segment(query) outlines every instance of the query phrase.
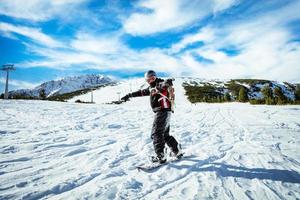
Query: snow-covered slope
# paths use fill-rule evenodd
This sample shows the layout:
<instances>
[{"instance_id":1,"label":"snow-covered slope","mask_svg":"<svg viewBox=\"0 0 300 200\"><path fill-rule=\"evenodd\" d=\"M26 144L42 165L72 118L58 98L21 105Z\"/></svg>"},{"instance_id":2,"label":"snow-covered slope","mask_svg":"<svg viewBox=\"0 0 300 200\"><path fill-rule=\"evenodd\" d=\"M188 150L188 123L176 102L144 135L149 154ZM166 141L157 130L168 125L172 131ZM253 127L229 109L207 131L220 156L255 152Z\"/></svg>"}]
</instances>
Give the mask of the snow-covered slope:
<instances>
[{"instance_id":1,"label":"snow-covered slope","mask_svg":"<svg viewBox=\"0 0 300 200\"><path fill-rule=\"evenodd\" d=\"M101 104L110 103L113 101L116 101L123 96L127 94L138 90L147 87L147 83L146 85L144 78L138 78L140 79L135 79L120 81L117 85L109 86L97 89L98 90L93 91L93 95L95 103ZM182 84L188 80L181 78L176 78L174 82L173 82L175 90L176 106L190 104L185 95L184 96L185 92L182 86ZM86 102L90 101L91 97L91 93L90 92L83 95L80 95L73 98L68 101L70 102L74 102L78 99ZM146 105L145 104L150 106L149 102L149 98L145 97L147 98L135 98L137 99L132 98L129 103L133 102L135 102L131 104L134 104L137 102L142 105Z\"/></svg>"},{"instance_id":2,"label":"snow-covered slope","mask_svg":"<svg viewBox=\"0 0 300 200\"><path fill-rule=\"evenodd\" d=\"M102 104L118 98L118 91L121 96L133 90L138 89L143 80L123 81L118 87L111 86L95 91L94 97L97 104L83 104L37 101L10 101L0 100L0 199L150 199L300 199L300 156L299 152L300 138L300 106L258 106L236 103L212 104L190 104L184 95L182 80L175 80L176 98L176 109L171 120L171 132L181 143L187 156L180 161L165 165L150 173L138 172L134 167L147 161L148 156L154 154L150 134L153 116L147 97L140 97L119 105Z\"/></svg>"},{"instance_id":3,"label":"snow-covered slope","mask_svg":"<svg viewBox=\"0 0 300 200\"><path fill-rule=\"evenodd\" d=\"M130 79L132 80L121 81L116 85L112 85L97 89L98 90L93 91L93 98L95 103L100 103L98 104L105 103L110 103L110 102L119 100L119 96L120 98L130 92L132 92L140 89L144 87L146 87L146 85L144 85L144 79ZM82 95L76 96L68 101L70 102L74 102L78 99L82 101L89 102L91 99L91 93L89 92L87 93Z\"/></svg>"},{"instance_id":4,"label":"snow-covered slope","mask_svg":"<svg viewBox=\"0 0 300 200\"><path fill-rule=\"evenodd\" d=\"M86 75L70 77L62 78L64 79L54 81L54 80L47 82L44 83L38 86L33 89L22 89L8 92L10 96L15 96L20 95L34 97L39 97L42 90L45 92L46 97L48 97L61 94L68 93L79 90L96 87L97 86L114 82L112 79L106 76L100 75L90 74L92 75Z\"/></svg>"}]
</instances>

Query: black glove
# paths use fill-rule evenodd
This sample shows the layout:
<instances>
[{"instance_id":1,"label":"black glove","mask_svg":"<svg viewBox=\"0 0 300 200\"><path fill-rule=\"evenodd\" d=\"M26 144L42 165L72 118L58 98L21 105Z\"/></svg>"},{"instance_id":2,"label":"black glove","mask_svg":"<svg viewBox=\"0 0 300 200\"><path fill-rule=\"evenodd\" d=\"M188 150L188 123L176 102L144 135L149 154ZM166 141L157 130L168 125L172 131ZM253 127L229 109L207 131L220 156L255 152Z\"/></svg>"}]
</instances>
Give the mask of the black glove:
<instances>
[{"instance_id":1,"label":"black glove","mask_svg":"<svg viewBox=\"0 0 300 200\"><path fill-rule=\"evenodd\" d=\"M125 96L120 99L125 102L128 101L130 96L128 94L126 95Z\"/></svg>"}]
</instances>

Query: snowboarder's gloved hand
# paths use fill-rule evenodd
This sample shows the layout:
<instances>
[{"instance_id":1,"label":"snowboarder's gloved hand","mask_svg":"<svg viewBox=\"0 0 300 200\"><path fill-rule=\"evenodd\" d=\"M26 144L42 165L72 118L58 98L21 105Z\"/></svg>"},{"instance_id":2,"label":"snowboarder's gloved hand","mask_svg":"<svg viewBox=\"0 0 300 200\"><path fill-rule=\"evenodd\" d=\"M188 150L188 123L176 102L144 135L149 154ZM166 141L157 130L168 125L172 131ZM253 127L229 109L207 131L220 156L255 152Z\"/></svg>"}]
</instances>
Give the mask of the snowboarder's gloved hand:
<instances>
[{"instance_id":1,"label":"snowboarder's gloved hand","mask_svg":"<svg viewBox=\"0 0 300 200\"><path fill-rule=\"evenodd\" d=\"M121 100L126 102L127 101L128 101L130 96L128 94L126 95L125 96L121 98Z\"/></svg>"}]
</instances>

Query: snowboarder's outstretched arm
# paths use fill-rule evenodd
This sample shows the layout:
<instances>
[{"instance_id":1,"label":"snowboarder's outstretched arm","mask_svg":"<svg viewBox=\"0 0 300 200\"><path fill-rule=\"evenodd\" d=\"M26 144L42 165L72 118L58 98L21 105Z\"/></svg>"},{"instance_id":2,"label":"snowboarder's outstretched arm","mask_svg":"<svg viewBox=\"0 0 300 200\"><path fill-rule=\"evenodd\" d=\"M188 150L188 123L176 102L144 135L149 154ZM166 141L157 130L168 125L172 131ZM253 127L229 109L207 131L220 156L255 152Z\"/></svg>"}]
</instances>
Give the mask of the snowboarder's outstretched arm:
<instances>
[{"instance_id":1,"label":"snowboarder's outstretched arm","mask_svg":"<svg viewBox=\"0 0 300 200\"><path fill-rule=\"evenodd\" d=\"M148 96L150 95L150 91L149 88L147 88L145 89L136 91L136 92L129 93L120 99L123 101L127 101L130 99L128 98L135 97L144 96Z\"/></svg>"}]
</instances>

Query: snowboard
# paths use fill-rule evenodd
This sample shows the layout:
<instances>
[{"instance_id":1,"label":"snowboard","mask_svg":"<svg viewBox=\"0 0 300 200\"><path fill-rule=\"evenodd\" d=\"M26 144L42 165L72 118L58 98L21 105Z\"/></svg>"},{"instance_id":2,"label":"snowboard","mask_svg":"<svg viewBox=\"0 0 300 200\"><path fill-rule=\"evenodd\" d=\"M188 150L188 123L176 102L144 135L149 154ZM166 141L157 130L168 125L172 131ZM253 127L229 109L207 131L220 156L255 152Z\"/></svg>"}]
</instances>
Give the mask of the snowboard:
<instances>
[{"instance_id":1,"label":"snowboard","mask_svg":"<svg viewBox=\"0 0 300 200\"><path fill-rule=\"evenodd\" d=\"M162 166L178 161L180 161L183 157L184 159L184 152L183 155L179 158L175 157L169 158L166 162L161 164L159 163L149 163L140 165L136 167L138 171L150 172L161 167Z\"/></svg>"}]
</instances>

